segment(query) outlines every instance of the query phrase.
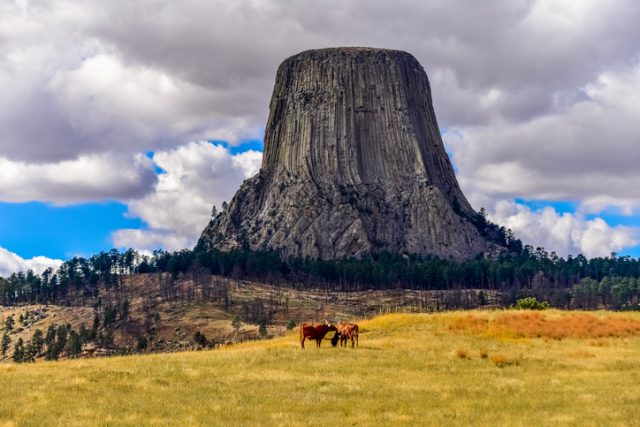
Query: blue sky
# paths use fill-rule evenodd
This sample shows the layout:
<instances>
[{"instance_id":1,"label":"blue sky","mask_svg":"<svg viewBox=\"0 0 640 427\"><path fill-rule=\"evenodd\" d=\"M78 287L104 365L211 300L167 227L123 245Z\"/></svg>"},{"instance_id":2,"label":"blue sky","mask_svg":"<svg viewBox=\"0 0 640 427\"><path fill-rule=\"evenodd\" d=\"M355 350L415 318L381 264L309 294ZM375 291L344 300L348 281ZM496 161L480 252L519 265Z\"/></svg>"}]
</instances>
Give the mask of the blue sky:
<instances>
[{"instance_id":1,"label":"blue sky","mask_svg":"<svg viewBox=\"0 0 640 427\"><path fill-rule=\"evenodd\" d=\"M258 139L251 139L249 140L243 140L240 144L236 145L232 145L225 141L220 140L216 140L212 141L213 144L217 144L227 148L232 155L239 154L251 150L262 152L264 144L262 140Z\"/></svg>"},{"instance_id":2,"label":"blue sky","mask_svg":"<svg viewBox=\"0 0 640 427\"><path fill-rule=\"evenodd\" d=\"M40 202L29 203L0 203L0 246L18 254L24 258L30 258L41 255L53 258L65 259L74 256L87 256L112 248L111 233L120 228L142 228L142 220L126 218L127 205L117 202L91 203L68 206L56 206Z\"/></svg>"}]
</instances>

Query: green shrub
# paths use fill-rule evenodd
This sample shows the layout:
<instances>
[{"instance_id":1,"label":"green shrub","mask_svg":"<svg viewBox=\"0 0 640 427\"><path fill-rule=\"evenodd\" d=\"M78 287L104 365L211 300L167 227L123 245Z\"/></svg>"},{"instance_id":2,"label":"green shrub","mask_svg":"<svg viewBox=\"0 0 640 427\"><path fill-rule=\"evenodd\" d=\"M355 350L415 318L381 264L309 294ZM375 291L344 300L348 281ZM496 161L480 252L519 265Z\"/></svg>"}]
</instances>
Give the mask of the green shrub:
<instances>
[{"instance_id":1,"label":"green shrub","mask_svg":"<svg viewBox=\"0 0 640 427\"><path fill-rule=\"evenodd\" d=\"M545 301L539 301L534 297L529 297L520 299L515 303L515 308L521 310L543 310L548 309L551 307L549 303Z\"/></svg>"}]
</instances>

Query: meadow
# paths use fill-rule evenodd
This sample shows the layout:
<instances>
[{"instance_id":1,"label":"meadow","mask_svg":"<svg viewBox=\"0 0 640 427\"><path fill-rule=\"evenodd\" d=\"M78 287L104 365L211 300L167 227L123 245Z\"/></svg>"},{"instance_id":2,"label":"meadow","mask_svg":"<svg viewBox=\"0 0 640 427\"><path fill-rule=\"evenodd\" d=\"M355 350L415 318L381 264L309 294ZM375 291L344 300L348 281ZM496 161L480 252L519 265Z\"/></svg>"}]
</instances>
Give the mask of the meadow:
<instances>
[{"instance_id":1,"label":"meadow","mask_svg":"<svg viewBox=\"0 0 640 427\"><path fill-rule=\"evenodd\" d=\"M304 352L300 349L297 332L270 340L243 343L206 351L18 364L0 363L0 426L90 425L420 425L635 425L640 404L640 315L635 313L553 312L474 311L427 314L389 314L360 322L361 329L359 349L332 347L327 339L319 350L310 345Z\"/></svg>"}]
</instances>

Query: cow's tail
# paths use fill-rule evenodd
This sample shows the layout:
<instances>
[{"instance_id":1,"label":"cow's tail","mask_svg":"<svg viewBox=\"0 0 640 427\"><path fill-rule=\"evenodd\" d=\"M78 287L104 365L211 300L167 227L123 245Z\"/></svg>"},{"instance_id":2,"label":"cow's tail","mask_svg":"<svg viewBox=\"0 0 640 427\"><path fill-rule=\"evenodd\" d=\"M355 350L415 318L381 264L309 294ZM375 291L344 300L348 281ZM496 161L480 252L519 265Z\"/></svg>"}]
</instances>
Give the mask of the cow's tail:
<instances>
[{"instance_id":1,"label":"cow's tail","mask_svg":"<svg viewBox=\"0 0 640 427\"><path fill-rule=\"evenodd\" d=\"M304 328L305 324L304 323L300 325L300 341L302 349L304 349Z\"/></svg>"}]
</instances>

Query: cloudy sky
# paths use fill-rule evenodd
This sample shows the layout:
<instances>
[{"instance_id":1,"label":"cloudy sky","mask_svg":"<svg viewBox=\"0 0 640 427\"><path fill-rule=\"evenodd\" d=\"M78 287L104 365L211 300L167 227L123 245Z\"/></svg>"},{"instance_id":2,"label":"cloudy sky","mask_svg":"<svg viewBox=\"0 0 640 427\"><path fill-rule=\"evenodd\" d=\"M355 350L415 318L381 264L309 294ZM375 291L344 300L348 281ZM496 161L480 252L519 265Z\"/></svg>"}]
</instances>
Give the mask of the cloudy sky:
<instances>
[{"instance_id":1,"label":"cloudy sky","mask_svg":"<svg viewBox=\"0 0 640 427\"><path fill-rule=\"evenodd\" d=\"M519 1L385 1L363 0L292 1L260 0L219 1L51 0L2 0L0 6L0 275L26 268L40 269L61 259L119 247L179 249L192 246L210 216L211 207L231 198L243 179L255 174L260 165L263 130L276 67L286 57L306 49L334 46L371 46L408 50L422 63L430 78L439 123L465 193L475 208L485 207L494 221L513 229L524 242L566 255L604 256L612 252L640 257L640 42L640 3L635 1L545 0Z\"/></svg>"}]
</instances>

